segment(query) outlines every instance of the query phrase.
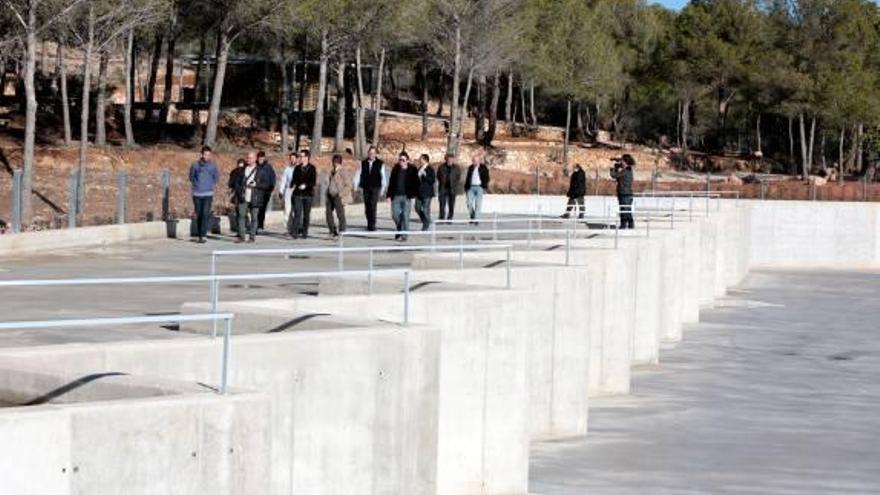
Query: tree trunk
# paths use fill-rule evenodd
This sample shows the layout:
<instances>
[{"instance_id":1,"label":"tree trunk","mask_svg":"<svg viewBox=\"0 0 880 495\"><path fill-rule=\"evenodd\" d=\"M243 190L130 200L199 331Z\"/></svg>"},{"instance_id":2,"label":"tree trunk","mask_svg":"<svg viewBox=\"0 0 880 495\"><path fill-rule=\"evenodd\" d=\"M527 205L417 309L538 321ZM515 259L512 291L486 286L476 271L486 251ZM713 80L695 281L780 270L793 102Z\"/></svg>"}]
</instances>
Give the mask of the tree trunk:
<instances>
[{"instance_id":1,"label":"tree trunk","mask_svg":"<svg viewBox=\"0 0 880 495\"><path fill-rule=\"evenodd\" d=\"M761 119L761 113L759 112L756 118L756 134L757 152L763 154L762 147Z\"/></svg>"},{"instance_id":2,"label":"tree trunk","mask_svg":"<svg viewBox=\"0 0 880 495\"><path fill-rule=\"evenodd\" d=\"M800 142L801 152L801 157L802 175L806 180L809 165L808 162L807 135L806 134L804 117L803 113L799 113L798 117L799 121Z\"/></svg>"},{"instance_id":3,"label":"tree trunk","mask_svg":"<svg viewBox=\"0 0 880 495\"><path fill-rule=\"evenodd\" d=\"M206 36L203 32L200 38L198 57L194 78L193 93L193 106L191 118L191 123L197 130L200 123L200 113L197 106L202 100L199 96L201 83L201 79L206 51L207 40Z\"/></svg>"},{"instance_id":4,"label":"tree trunk","mask_svg":"<svg viewBox=\"0 0 880 495\"><path fill-rule=\"evenodd\" d=\"M520 87L521 111L522 119L524 127L529 127L527 112L526 99L526 90L525 85L523 80Z\"/></svg>"},{"instance_id":5,"label":"tree trunk","mask_svg":"<svg viewBox=\"0 0 880 495\"><path fill-rule=\"evenodd\" d=\"M459 102L459 91L461 64L461 27L458 23L455 28L455 47L454 64L452 84L452 96L450 108L449 130L447 138L447 153L451 154L455 154L458 146L456 140L457 114Z\"/></svg>"},{"instance_id":6,"label":"tree trunk","mask_svg":"<svg viewBox=\"0 0 880 495\"><path fill-rule=\"evenodd\" d=\"M861 174L864 172L863 165L863 147L864 141L863 137L864 129L864 124L859 122L858 126L856 139L858 144L857 147L856 164L855 162L857 173Z\"/></svg>"},{"instance_id":7,"label":"tree trunk","mask_svg":"<svg viewBox=\"0 0 880 495\"><path fill-rule=\"evenodd\" d=\"M134 98L134 82L133 78L134 54L134 28L128 30L125 48L125 90L126 94L124 108L124 122L126 145L131 147L136 145L133 132L132 115L132 106Z\"/></svg>"},{"instance_id":8,"label":"tree trunk","mask_svg":"<svg viewBox=\"0 0 880 495\"><path fill-rule=\"evenodd\" d=\"M6 74L7 60L5 55L0 54L0 96L2 96L5 90L6 82Z\"/></svg>"},{"instance_id":9,"label":"tree trunk","mask_svg":"<svg viewBox=\"0 0 880 495\"><path fill-rule=\"evenodd\" d=\"M344 143L345 131L346 104L345 91L345 64L344 60L340 60L337 65L336 75L337 105L336 133L335 138L334 152L340 154L344 153L345 149Z\"/></svg>"},{"instance_id":10,"label":"tree trunk","mask_svg":"<svg viewBox=\"0 0 880 495\"><path fill-rule=\"evenodd\" d=\"M310 145L310 152L312 156L320 156L321 152L321 141L323 128L324 112L324 108L326 97L327 73L329 61L329 48L328 33L325 28L321 35L321 49L319 59L320 61L319 70L318 93Z\"/></svg>"},{"instance_id":11,"label":"tree trunk","mask_svg":"<svg viewBox=\"0 0 880 495\"><path fill-rule=\"evenodd\" d=\"M58 55L62 60L59 66L59 73L61 97L62 114L64 138L65 146L71 146L72 142L72 134L68 92L68 79L66 67L63 56L64 43L59 40L57 47Z\"/></svg>"},{"instance_id":12,"label":"tree trunk","mask_svg":"<svg viewBox=\"0 0 880 495\"><path fill-rule=\"evenodd\" d=\"M35 85L37 29L37 21L36 2L28 2L26 35L25 36L25 54L24 81L26 100L26 114L24 143L22 159L21 210L22 226L30 226L33 217L32 196L33 172L35 148L36 120L38 108Z\"/></svg>"},{"instance_id":13,"label":"tree trunk","mask_svg":"<svg viewBox=\"0 0 880 495\"><path fill-rule=\"evenodd\" d=\"M382 104L382 95L383 75L385 60L386 49L383 47L380 51L380 55L378 73L379 74L373 103L374 125L372 143L375 146L379 147L381 120L380 116Z\"/></svg>"},{"instance_id":14,"label":"tree trunk","mask_svg":"<svg viewBox=\"0 0 880 495\"><path fill-rule=\"evenodd\" d=\"M88 131L90 102L91 78L90 63L92 55L94 42L95 17L94 4L90 2L88 16L88 29L87 40L84 54L81 112L79 150L77 213L81 214L84 208L85 190L85 178L88 143Z\"/></svg>"},{"instance_id":15,"label":"tree trunk","mask_svg":"<svg viewBox=\"0 0 880 495\"><path fill-rule=\"evenodd\" d=\"M472 66L469 70L467 80L465 92L461 106L458 110L458 123L456 127L458 133L455 140L453 153L457 156L463 136L464 120L466 118L469 99L472 87L474 69Z\"/></svg>"},{"instance_id":16,"label":"tree trunk","mask_svg":"<svg viewBox=\"0 0 880 495\"><path fill-rule=\"evenodd\" d=\"M501 80L500 73L496 72L493 81L492 94L488 118L488 129L485 134L484 145L487 146L491 146L497 130L497 122L498 108L501 90Z\"/></svg>"},{"instance_id":17,"label":"tree trunk","mask_svg":"<svg viewBox=\"0 0 880 495\"><path fill-rule=\"evenodd\" d=\"M162 48L164 41L164 36L161 32L156 34L151 62L146 94L145 101L147 104L146 121L153 121L153 105L155 93L155 88L157 81L159 62L161 58Z\"/></svg>"},{"instance_id":18,"label":"tree trunk","mask_svg":"<svg viewBox=\"0 0 880 495\"><path fill-rule=\"evenodd\" d=\"M162 107L160 111L160 126L161 140L167 138L168 119L172 97L175 56L177 33L177 9L176 5L172 5L170 23L168 29L169 34L167 39L166 60Z\"/></svg>"},{"instance_id":19,"label":"tree trunk","mask_svg":"<svg viewBox=\"0 0 880 495\"><path fill-rule=\"evenodd\" d=\"M844 175L845 145L845 126L841 126L840 131L839 143L838 150L838 170L839 176L838 178L839 182L843 182Z\"/></svg>"},{"instance_id":20,"label":"tree trunk","mask_svg":"<svg viewBox=\"0 0 880 495\"><path fill-rule=\"evenodd\" d=\"M529 93L530 95L530 105L529 109L530 109L531 124L534 128L538 126L535 110L535 85L533 81L530 85Z\"/></svg>"},{"instance_id":21,"label":"tree trunk","mask_svg":"<svg viewBox=\"0 0 880 495\"><path fill-rule=\"evenodd\" d=\"M216 142L223 89L226 69L231 42L225 30L221 26L220 36L218 40L219 44L219 55L216 61L216 67L206 128L204 144L208 146L214 146Z\"/></svg>"},{"instance_id":22,"label":"tree trunk","mask_svg":"<svg viewBox=\"0 0 880 495\"><path fill-rule=\"evenodd\" d=\"M487 101L486 103L486 77L481 75L478 80L476 85L477 93L477 97L476 110L474 114L474 138L477 143L482 143L484 139L484 133Z\"/></svg>"},{"instance_id":23,"label":"tree trunk","mask_svg":"<svg viewBox=\"0 0 880 495\"><path fill-rule=\"evenodd\" d=\"M571 98L568 98L566 102L566 122L564 136L563 159L563 174L567 176L569 172L569 148L570 134L571 112Z\"/></svg>"},{"instance_id":24,"label":"tree trunk","mask_svg":"<svg viewBox=\"0 0 880 495\"><path fill-rule=\"evenodd\" d=\"M280 145L282 154L287 154L290 152L289 145L289 124L290 102L290 79L288 75L288 66L284 44L283 43L278 63L282 76L282 86L280 108Z\"/></svg>"},{"instance_id":25,"label":"tree trunk","mask_svg":"<svg viewBox=\"0 0 880 495\"><path fill-rule=\"evenodd\" d=\"M788 126L789 148L789 160L791 172L794 175L796 169L795 160L794 142L793 121L793 117L788 115Z\"/></svg>"},{"instance_id":26,"label":"tree trunk","mask_svg":"<svg viewBox=\"0 0 880 495\"><path fill-rule=\"evenodd\" d=\"M444 77L444 72L445 68L441 68L438 72L438 107L437 111L435 115L439 117L442 116L443 109L446 92L446 87Z\"/></svg>"},{"instance_id":27,"label":"tree trunk","mask_svg":"<svg viewBox=\"0 0 880 495\"><path fill-rule=\"evenodd\" d=\"M814 151L814 146L816 130L816 118L814 115L811 120L811 124L809 140L809 145L807 157L807 168L806 172L805 177L812 171Z\"/></svg>"},{"instance_id":28,"label":"tree trunk","mask_svg":"<svg viewBox=\"0 0 880 495\"><path fill-rule=\"evenodd\" d=\"M364 105L365 97L362 72L361 49L360 43L357 43L355 54L356 62L356 79L357 83L356 106L355 155L360 160L364 159L367 151L366 134Z\"/></svg>"},{"instance_id":29,"label":"tree trunk","mask_svg":"<svg viewBox=\"0 0 880 495\"><path fill-rule=\"evenodd\" d=\"M423 141L427 139L428 131L428 84L427 80L428 74L426 63L422 63L420 68L421 72L421 101L420 106L422 121L421 140Z\"/></svg>"},{"instance_id":30,"label":"tree trunk","mask_svg":"<svg viewBox=\"0 0 880 495\"><path fill-rule=\"evenodd\" d=\"M513 106L514 74L512 68L508 71L507 84L507 88L505 106L505 121L508 126L508 128L512 130Z\"/></svg>"},{"instance_id":31,"label":"tree trunk","mask_svg":"<svg viewBox=\"0 0 880 495\"><path fill-rule=\"evenodd\" d=\"M689 99L684 99L682 106L681 128L682 150L686 160L689 147L690 114L690 107L691 103Z\"/></svg>"},{"instance_id":32,"label":"tree trunk","mask_svg":"<svg viewBox=\"0 0 880 495\"><path fill-rule=\"evenodd\" d=\"M682 147L681 131L682 129L682 116L683 108L682 101L678 99L677 106L677 112L676 135L676 144L678 148Z\"/></svg>"},{"instance_id":33,"label":"tree trunk","mask_svg":"<svg viewBox=\"0 0 880 495\"><path fill-rule=\"evenodd\" d=\"M295 147L296 151L300 149L301 132L302 126L301 122L303 111L305 94L305 90L308 80L307 60L308 54L308 37L306 36L304 40L301 60L303 69L302 81L299 87L298 102L296 120L296 126Z\"/></svg>"},{"instance_id":34,"label":"tree trunk","mask_svg":"<svg viewBox=\"0 0 880 495\"><path fill-rule=\"evenodd\" d=\"M103 50L100 54L99 73L98 72L95 123L95 146L106 146L106 99L107 69L109 54L107 50Z\"/></svg>"}]
</instances>

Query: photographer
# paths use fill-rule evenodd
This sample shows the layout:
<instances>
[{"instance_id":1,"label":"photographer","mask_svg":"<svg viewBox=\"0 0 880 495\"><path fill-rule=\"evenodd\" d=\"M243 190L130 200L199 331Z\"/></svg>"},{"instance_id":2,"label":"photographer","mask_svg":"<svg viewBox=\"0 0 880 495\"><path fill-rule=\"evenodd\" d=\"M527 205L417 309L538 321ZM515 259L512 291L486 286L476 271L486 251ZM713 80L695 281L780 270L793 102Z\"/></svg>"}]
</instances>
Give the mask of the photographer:
<instances>
[{"instance_id":1,"label":"photographer","mask_svg":"<svg viewBox=\"0 0 880 495\"><path fill-rule=\"evenodd\" d=\"M634 220L632 210L633 206L633 168L635 165L635 159L629 154L624 154L622 157L614 159L614 164L610 172L611 177L616 180L617 184L616 190L618 199L620 214L620 229L634 229Z\"/></svg>"}]
</instances>

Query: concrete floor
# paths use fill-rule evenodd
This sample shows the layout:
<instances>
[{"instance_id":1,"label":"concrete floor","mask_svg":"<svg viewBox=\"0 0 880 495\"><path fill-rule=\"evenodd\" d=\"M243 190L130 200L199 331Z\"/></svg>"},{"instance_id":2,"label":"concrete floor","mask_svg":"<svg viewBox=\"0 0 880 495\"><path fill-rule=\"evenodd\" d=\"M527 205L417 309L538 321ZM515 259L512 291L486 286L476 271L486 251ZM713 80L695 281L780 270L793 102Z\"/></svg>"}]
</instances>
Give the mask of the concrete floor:
<instances>
[{"instance_id":1,"label":"concrete floor","mask_svg":"<svg viewBox=\"0 0 880 495\"><path fill-rule=\"evenodd\" d=\"M880 494L880 297L880 273L829 271L783 271L757 270L713 310L704 311L700 323L686 328L685 341L661 353L661 366L634 372L632 396L591 401L590 436L585 440L535 445L531 467L531 492L542 495L755 493L760 494Z\"/></svg>"}]
</instances>

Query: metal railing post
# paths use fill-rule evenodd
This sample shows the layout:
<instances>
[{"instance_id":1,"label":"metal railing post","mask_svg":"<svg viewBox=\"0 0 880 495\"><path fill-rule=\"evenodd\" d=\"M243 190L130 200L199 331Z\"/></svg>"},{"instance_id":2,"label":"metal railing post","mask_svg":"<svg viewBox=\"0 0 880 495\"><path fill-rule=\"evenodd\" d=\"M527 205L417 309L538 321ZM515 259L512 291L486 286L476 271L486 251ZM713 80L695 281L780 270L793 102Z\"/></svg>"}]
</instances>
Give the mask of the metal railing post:
<instances>
[{"instance_id":1,"label":"metal railing post","mask_svg":"<svg viewBox=\"0 0 880 495\"><path fill-rule=\"evenodd\" d=\"M493 211L493 241L497 241L497 231L498 215L496 210L494 213Z\"/></svg>"},{"instance_id":2,"label":"metal railing post","mask_svg":"<svg viewBox=\"0 0 880 495\"><path fill-rule=\"evenodd\" d=\"M76 228L76 222L78 206L78 174L75 168L70 172L69 180L68 215L68 228Z\"/></svg>"},{"instance_id":3,"label":"metal railing post","mask_svg":"<svg viewBox=\"0 0 880 495\"><path fill-rule=\"evenodd\" d=\"M461 271L464 267L463 259L464 245L464 234L462 233L460 234L459 253L459 268Z\"/></svg>"},{"instance_id":4,"label":"metal railing post","mask_svg":"<svg viewBox=\"0 0 880 495\"><path fill-rule=\"evenodd\" d=\"M126 219L127 188L127 174L125 170L118 172L117 179L117 192L116 215L116 220L117 224L124 224Z\"/></svg>"},{"instance_id":5,"label":"metal railing post","mask_svg":"<svg viewBox=\"0 0 880 495\"><path fill-rule=\"evenodd\" d=\"M565 265L568 266L570 265L571 237L570 233L571 234L570 230L566 230L566 238L565 261Z\"/></svg>"},{"instance_id":6,"label":"metal railing post","mask_svg":"<svg viewBox=\"0 0 880 495\"><path fill-rule=\"evenodd\" d=\"M338 238L338 247L339 249L337 257L338 259L338 271L344 271L344 250L343 252L344 245L343 236L341 234Z\"/></svg>"},{"instance_id":7,"label":"metal railing post","mask_svg":"<svg viewBox=\"0 0 880 495\"><path fill-rule=\"evenodd\" d=\"M693 193L690 193L689 196L689 208L688 206L689 214L689 222L693 222Z\"/></svg>"},{"instance_id":8,"label":"metal railing post","mask_svg":"<svg viewBox=\"0 0 880 495\"><path fill-rule=\"evenodd\" d=\"M431 228L431 240L432 252L436 252L436 223L432 221Z\"/></svg>"},{"instance_id":9,"label":"metal railing post","mask_svg":"<svg viewBox=\"0 0 880 495\"><path fill-rule=\"evenodd\" d=\"M673 196L670 209L670 228L674 230L675 226L675 199Z\"/></svg>"},{"instance_id":10,"label":"metal railing post","mask_svg":"<svg viewBox=\"0 0 880 495\"><path fill-rule=\"evenodd\" d=\"M13 171L12 190L12 196L11 213L12 211L11 227L13 233L18 233L22 231L22 169L16 169Z\"/></svg>"},{"instance_id":11,"label":"metal railing post","mask_svg":"<svg viewBox=\"0 0 880 495\"><path fill-rule=\"evenodd\" d=\"M510 290L512 285L511 282L511 248L509 245L506 250L506 288Z\"/></svg>"},{"instance_id":12,"label":"metal railing post","mask_svg":"<svg viewBox=\"0 0 880 495\"><path fill-rule=\"evenodd\" d=\"M372 296L374 289L373 279L374 257L374 250L370 248L369 252L368 269L368 294Z\"/></svg>"},{"instance_id":13,"label":"metal railing post","mask_svg":"<svg viewBox=\"0 0 880 495\"><path fill-rule=\"evenodd\" d=\"M213 314L217 314L218 298L218 293L219 283L216 278L216 254L212 252L211 259L211 276L210 285L211 311ZM217 320L215 319L212 323L212 338L215 338L217 333Z\"/></svg>"},{"instance_id":14,"label":"metal railing post","mask_svg":"<svg viewBox=\"0 0 880 495\"><path fill-rule=\"evenodd\" d=\"M619 225L615 225L614 250L618 249L619 245L619 235L620 229Z\"/></svg>"},{"instance_id":15,"label":"metal railing post","mask_svg":"<svg viewBox=\"0 0 880 495\"><path fill-rule=\"evenodd\" d=\"M221 375L220 394L227 394L229 367L231 357L230 340L232 328L232 318L227 318L225 322L225 327L223 339L223 343Z\"/></svg>"},{"instance_id":16,"label":"metal railing post","mask_svg":"<svg viewBox=\"0 0 880 495\"><path fill-rule=\"evenodd\" d=\"M528 220L528 225L527 234L528 236L527 241L527 245L530 249L531 248L532 242L532 223L531 219Z\"/></svg>"},{"instance_id":17,"label":"metal railing post","mask_svg":"<svg viewBox=\"0 0 880 495\"><path fill-rule=\"evenodd\" d=\"M404 275L404 304L403 325L405 326L409 324L409 317L410 295L410 272L405 270Z\"/></svg>"}]
</instances>

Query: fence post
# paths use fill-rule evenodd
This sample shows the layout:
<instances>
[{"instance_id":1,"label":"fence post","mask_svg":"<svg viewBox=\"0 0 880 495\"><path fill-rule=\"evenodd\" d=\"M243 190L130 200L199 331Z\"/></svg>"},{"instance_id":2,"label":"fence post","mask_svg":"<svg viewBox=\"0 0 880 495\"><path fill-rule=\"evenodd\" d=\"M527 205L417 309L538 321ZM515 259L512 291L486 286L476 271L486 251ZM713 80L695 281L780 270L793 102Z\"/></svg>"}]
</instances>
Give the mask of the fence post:
<instances>
[{"instance_id":1,"label":"fence post","mask_svg":"<svg viewBox=\"0 0 880 495\"><path fill-rule=\"evenodd\" d=\"M231 341L232 323L232 319L226 319L223 339L222 356L221 375L220 394L226 394L227 392L229 368L231 356L231 351L230 347Z\"/></svg>"},{"instance_id":2,"label":"fence post","mask_svg":"<svg viewBox=\"0 0 880 495\"><path fill-rule=\"evenodd\" d=\"M117 181L117 193L116 216L116 220L117 224L124 224L126 219L127 189L127 174L125 170L118 172Z\"/></svg>"},{"instance_id":3,"label":"fence post","mask_svg":"<svg viewBox=\"0 0 880 495\"><path fill-rule=\"evenodd\" d=\"M12 214L11 223L12 233L20 233L22 229L22 212L21 208L22 204L22 169L16 169L13 171L12 194L12 201L11 208Z\"/></svg>"},{"instance_id":4,"label":"fence post","mask_svg":"<svg viewBox=\"0 0 880 495\"><path fill-rule=\"evenodd\" d=\"M160 173L161 201L161 216L162 220L170 220L170 171L167 169L162 169Z\"/></svg>"},{"instance_id":5,"label":"fence post","mask_svg":"<svg viewBox=\"0 0 880 495\"><path fill-rule=\"evenodd\" d=\"M76 169L72 169L70 173L69 180L68 212L68 228L75 228L78 210L78 188L79 184L78 173Z\"/></svg>"},{"instance_id":6,"label":"fence post","mask_svg":"<svg viewBox=\"0 0 880 495\"><path fill-rule=\"evenodd\" d=\"M568 266L570 265L570 260L571 238L571 231L568 229L566 229L566 236L565 259L565 265Z\"/></svg>"},{"instance_id":7,"label":"fence post","mask_svg":"<svg viewBox=\"0 0 880 495\"><path fill-rule=\"evenodd\" d=\"M410 272L405 270L404 275L404 306L403 325L407 326L409 322L410 291Z\"/></svg>"},{"instance_id":8,"label":"fence post","mask_svg":"<svg viewBox=\"0 0 880 495\"><path fill-rule=\"evenodd\" d=\"M868 183L867 176L866 174L863 178L862 182L863 188L863 201L867 201L868 197Z\"/></svg>"},{"instance_id":9,"label":"fence post","mask_svg":"<svg viewBox=\"0 0 880 495\"><path fill-rule=\"evenodd\" d=\"M511 288L511 248L512 247L508 246L506 251L506 288L509 289Z\"/></svg>"}]
</instances>

